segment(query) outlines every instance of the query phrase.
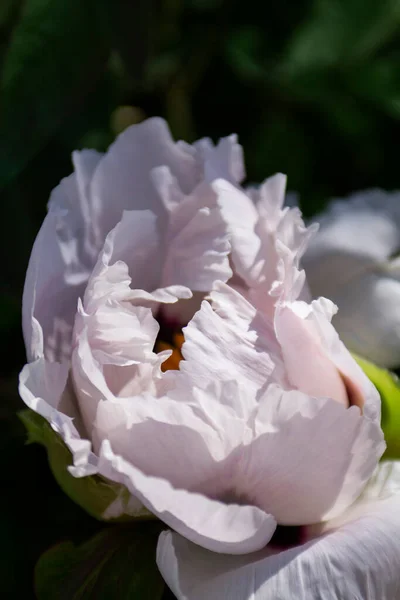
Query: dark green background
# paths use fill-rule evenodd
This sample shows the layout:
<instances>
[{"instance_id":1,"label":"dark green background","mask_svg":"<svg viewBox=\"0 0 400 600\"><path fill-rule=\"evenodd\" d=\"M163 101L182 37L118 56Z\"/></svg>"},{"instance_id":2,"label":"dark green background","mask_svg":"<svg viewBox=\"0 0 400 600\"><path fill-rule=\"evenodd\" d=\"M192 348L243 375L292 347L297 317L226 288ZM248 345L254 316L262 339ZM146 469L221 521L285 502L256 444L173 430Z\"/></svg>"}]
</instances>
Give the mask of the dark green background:
<instances>
[{"instance_id":1,"label":"dark green background","mask_svg":"<svg viewBox=\"0 0 400 600\"><path fill-rule=\"evenodd\" d=\"M330 197L375 185L391 189L400 187L399 160L400 122L400 3L396 0L266 0L2 0L0 4L0 89L1 298L0 310L1 360L0 449L1 465L1 589L3 598L32 598L33 566L42 552L61 540L83 541L99 527L63 496L51 478L41 447L24 446L24 430L13 414L20 405L16 389L16 377L25 359L20 329L21 292L30 249L44 215L50 191L71 170L70 153L74 148L91 147L106 149L119 125L118 106L134 106L130 119L158 115L166 117L175 136L190 141L207 134L215 139L236 131L244 147L249 182L259 181L278 170L288 174L289 189L299 191L304 214L311 215Z\"/></svg>"}]
</instances>

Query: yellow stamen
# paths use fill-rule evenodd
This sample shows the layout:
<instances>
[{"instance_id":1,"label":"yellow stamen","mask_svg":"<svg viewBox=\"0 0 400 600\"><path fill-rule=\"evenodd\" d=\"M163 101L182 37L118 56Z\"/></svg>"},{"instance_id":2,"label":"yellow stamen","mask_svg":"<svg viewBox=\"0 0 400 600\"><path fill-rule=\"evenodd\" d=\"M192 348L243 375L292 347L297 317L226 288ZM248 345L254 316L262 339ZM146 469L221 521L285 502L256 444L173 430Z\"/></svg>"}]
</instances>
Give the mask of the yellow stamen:
<instances>
[{"instance_id":1,"label":"yellow stamen","mask_svg":"<svg viewBox=\"0 0 400 600\"><path fill-rule=\"evenodd\" d=\"M170 370L179 370L179 364L182 359L181 348L184 341L184 336L180 333L175 333L173 336L173 344L169 344L161 340L156 342L155 351L160 352L166 350L173 350L172 354L167 360L162 363L161 368L163 372Z\"/></svg>"}]
</instances>

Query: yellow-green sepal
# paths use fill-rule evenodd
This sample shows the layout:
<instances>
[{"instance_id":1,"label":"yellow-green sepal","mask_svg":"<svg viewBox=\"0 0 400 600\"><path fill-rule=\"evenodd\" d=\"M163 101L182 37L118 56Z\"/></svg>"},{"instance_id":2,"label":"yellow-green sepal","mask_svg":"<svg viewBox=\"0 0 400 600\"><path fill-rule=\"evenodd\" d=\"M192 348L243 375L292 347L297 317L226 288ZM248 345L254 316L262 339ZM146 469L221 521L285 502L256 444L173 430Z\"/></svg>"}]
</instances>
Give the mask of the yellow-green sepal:
<instances>
[{"instance_id":1,"label":"yellow-green sepal","mask_svg":"<svg viewBox=\"0 0 400 600\"><path fill-rule=\"evenodd\" d=\"M365 359L353 354L354 358L380 393L382 406L382 413L381 424L384 434L387 447L382 459L400 459L400 380L395 374L388 370L380 367Z\"/></svg>"},{"instance_id":2,"label":"yellow-green sepal","mask_svg":"<svg viewBox=\"0 0 400 600\"><path fill-rule=\"evenodd\" d=\"M144 507L134 513L130 508L130 495L128 491L123 485L108 481L97 475L93 475L79 478L73 477L67 469L72 463L72 457L71 453L59 435L54 431L46 420L32 410L26 409L17 413L28 433L28 443L40 443L46 448L50 468L58 484L67 495L90 515L98 520L120 522L130 521L136 519L150 519L157 518ZM115 510L109 509L115 506Z\"/></svg>"}]
</instances>

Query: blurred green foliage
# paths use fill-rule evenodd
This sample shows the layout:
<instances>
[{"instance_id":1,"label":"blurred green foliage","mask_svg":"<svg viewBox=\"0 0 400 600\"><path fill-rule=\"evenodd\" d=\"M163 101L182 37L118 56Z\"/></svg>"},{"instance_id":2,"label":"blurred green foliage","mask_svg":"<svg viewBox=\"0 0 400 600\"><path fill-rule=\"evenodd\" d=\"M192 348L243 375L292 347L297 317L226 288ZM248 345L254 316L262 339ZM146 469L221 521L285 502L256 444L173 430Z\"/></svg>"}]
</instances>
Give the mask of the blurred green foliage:
<instances>
[{"instance_id":1,"label":"blurred green foliage","mask_svg":"<svg viewBox=\"0 0 400 600\"><path fill-rule=\"evenodd\" d=\"M30 598L32 566L41 552L67 535L79 544L82 533L96 531L97 525L63 495L49 475L42 450L22 447L23 430L12 415L19 406L15 376L25 360L20 328L20 309L22 288L31 246L44 215L50 191L71 170L70 155L74 148L93 147L103 151L124 124L156 114L166 117L175 136L190 141L206 135L216 138L236 131L244 147L249 182L259 181L278 170L289 174L289 189L299 191L303 210L307 216L320 209L328 198L371 186L400 187L397 151L400 134L400 0L304 0L279 2L252 0L19 0L2 0L0 7L0 170L2 267L0 332L2 340L0 430L3 484L19 497L2 497L3 531L13 531L13 542L7 550L2 580L5 591L9 582L14 597ZM133 108L115 112L121 106Z\"/></svg>"}]
</instances>

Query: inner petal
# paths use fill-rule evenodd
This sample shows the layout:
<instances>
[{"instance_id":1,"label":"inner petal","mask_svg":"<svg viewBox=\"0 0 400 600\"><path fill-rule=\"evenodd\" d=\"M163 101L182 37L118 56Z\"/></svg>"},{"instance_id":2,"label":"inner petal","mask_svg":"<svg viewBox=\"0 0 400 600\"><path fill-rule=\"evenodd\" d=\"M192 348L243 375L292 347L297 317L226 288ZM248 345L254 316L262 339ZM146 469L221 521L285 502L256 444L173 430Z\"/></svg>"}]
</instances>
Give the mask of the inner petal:
<instances>
[{"instance_id":1,"label":"inner petal","mask_svg":"<svg viewBox=\"0 0 400 600\"><path fill-rule=\"evenodd\" d=\"M325 352L321 345L316 342L315 335L311 328L311 324L304 319L300 318L289 308L283 308L276 320L276 330L278 339L280 343L289 379L292 385L309 395L317 397L329 397L348 407L349 401L346 382Z\"/></svg>"}]
</instances>

